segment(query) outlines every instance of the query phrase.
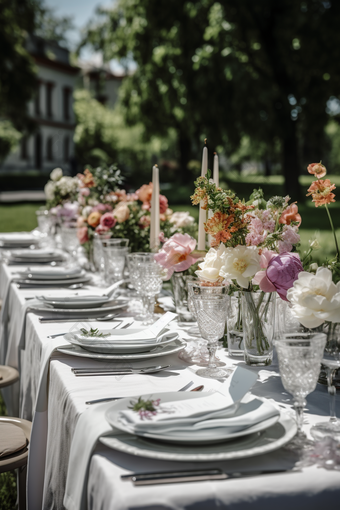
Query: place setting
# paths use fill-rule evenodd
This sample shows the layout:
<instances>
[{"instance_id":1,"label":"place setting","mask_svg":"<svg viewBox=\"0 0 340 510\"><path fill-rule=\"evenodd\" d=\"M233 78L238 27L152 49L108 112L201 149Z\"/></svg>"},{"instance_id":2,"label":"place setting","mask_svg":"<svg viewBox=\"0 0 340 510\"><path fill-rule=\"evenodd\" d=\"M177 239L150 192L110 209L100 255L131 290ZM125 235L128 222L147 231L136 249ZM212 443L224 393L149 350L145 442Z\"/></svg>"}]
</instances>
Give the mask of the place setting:
<instances>
[{"instance_id":1,"label":"place setting","mask_svg":"<svg viewBox=\"0 0 340 510\"><path fill-rule=\"evenodd\" d=\"M42 265L40 264L55 266L64 263L67 259L64 254L61 250L44 248L36 248L32 249L20 249L12 250L4 254L7 265L22 265L27 264Z\"/></svg>"},{"instance_id":2,"label":"place setting","mask_svg":"<svg viewBox=\"0 0 340 510\"><path fill-rule=\"evenodd\" d=\"M128 318L122 319L120 316L115 319L118 323L114 328L108 329L82 327L73 330L63 336L72 345L69 347L63 347L57 348L60 352L74 356L104 361L113 360L117 361L134 360L139 360L160 357L175 353L185 348L186 343L179 338L178 332L170 330L167 326L170 322L176 318L176 314L169 312L159 319L151 326L140 326L134 321L132 321ZM75 375L91 375L92 370L85 370L75 371ZM95 369L103 375L107 372L110 376L111 369Z\"/></svg>"}]
</instances>

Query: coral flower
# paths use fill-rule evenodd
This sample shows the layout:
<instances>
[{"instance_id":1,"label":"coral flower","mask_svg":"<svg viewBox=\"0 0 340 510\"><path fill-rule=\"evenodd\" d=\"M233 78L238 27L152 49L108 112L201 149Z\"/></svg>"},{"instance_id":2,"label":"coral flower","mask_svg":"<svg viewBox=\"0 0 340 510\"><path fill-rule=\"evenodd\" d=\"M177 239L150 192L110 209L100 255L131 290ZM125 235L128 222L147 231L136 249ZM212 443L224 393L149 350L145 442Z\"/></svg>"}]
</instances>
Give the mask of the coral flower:
<instances>
[{"instance_id":1,"label":"coral flower","mask_svg":"<svg viewBox=\"0 0 340 510\"><path fill-rule=\"evenodd\" d=\"M336 189L335 185L331 183L329 179L314 181L308 190L309 193L305 196L309 196L311 195L316 207L328 204L336 201L334 200L335 196L333 192L332 194L332 190Z\"/></svg>"},{"instance_id":2,"label":"coral flower","mask_svg":"<svg viewBox=\"0 0 340 510\"><path fill-rule=\"evenodd\" d=\"M212 246L216 246L229 240L232 237L230 231L228 231L228 228L234 220L234 215L228 215L219 211L217 211L205 224L205 231L214 237L214 241L212 242Z\"/></svg>"},{"instance_id":3,"label":"coral flower","mask_svg":"<svg viewBox=\"0 0 340 510\"><path fill-rule=\"evenodd\" d=\"M153 188L153 184L151 181L149 184L145 184L139 188L136 192L137 195L139 200L144 203L146 202L150 202L151 200Z\"/></svg>"},{"instance_id":4,"label":"coral flower","mask_svg":"<svg viewBox=\"0 0 340 510\"><path fill-rule=\"evenodd\" d=\"M320 163L313 163L309 165L308 165L307 169L310 174L314 175L318 178L321 178L325 176L327 172L326 167Z\"/></svg>"},{"instance_id":5,"label":"coral flower","mask_svg":"<svg viewBox=\"0 0 340 510\"><path fill-rule=\"evenodd\" d=\"M281 224L283 224L290 225L291 221L298 222L298 226L300 226L302 220L300 215L298 212L298 206L295 204L297 203L293 203L283 211L280 217L279 222Z\"/></svg>"},{"instance_id":6,"label":"coral flower","mask_svg":"<svg viewBox=\"0 0 340 510\"><path fill-rule=\"evenodd\" d=\"M166 241L161 249L155 256L155 260L164 268L168 270L167 279L170 278L174 271L179 272L187 269L196 262L196 259L190 255L195 249L197 241L187 234L182 234L176 233L171 238Z\"/></svg>"},{"instance_id":7,"label":"coral flower","mask_svg":"<svg viewBox=\"0 0 340 510\"><path fill-rule=\"evenodd\" d=\"M89 215L87 220L88 224L94 228L97 227L100 222L101 216L103 216L99 213L101 212L95 211Z\"/></svg>"},{"instance_id":8,"label":"coral flower","mask_svg":"<svg viewBox=\"0 0 340 510\"><path fill-rule=\"evenodd\" d=\"M87 169L85 169L84 174L82 177L80 174L80 177L84 186L88 188L94 187L95 185L94 179L92 173Z\"/></svg>"}]
</instances>

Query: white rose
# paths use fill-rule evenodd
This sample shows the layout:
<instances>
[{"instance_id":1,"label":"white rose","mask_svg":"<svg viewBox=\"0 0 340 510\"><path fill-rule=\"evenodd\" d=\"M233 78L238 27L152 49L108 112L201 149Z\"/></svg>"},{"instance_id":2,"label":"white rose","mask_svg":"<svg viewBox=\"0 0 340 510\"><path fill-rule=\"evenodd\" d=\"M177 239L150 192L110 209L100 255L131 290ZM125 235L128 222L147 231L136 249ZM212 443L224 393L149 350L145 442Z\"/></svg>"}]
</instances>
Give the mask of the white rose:
<instances>
[{"instance_id":1,"label":"white rose","mask_svg":"<svg viewBox=\"0 0 340 510\"><path fill-rule=\"evenodd\" d=\"M52 200L54 199L55 191L55 183L51 181L48 181L44 188L45 195L47 200Z\"/></svg>"},{"instance_id":2,"label":"white rose","mask_svg":"<svg viewBox=\"0 0 340 510\"><path fill-rule=\"evenodd\" d=\"M184 212L179 211L172 214L172 215L169 219L170 222L173 223L176 228L182 228L186 227L191 226L195 223L195 219L191 216L190 216L188 211Z\"/></svg>"},{"instance_id":3,"label":"white rose","mask_svg":"<svg viewBox=\"0 0 340 510\"><path fill-rule=\"evenodd\" d=\"M206 254L203 262L202 262L197 266L201 269L196 271L197 276L202 280L210 281L211 282L215 282L219 279L220 275L220 269L224 262L224 256L226 249L224 245L221 243L218 249L212 248Z\"/></svg>"},{"instance_id":4,"label":"white rose","mask_svg":"<svg viewBox=\"0 0 340 510\"><path fill-rule=\"evenodd\" d=\"M261 270L260 259L256 246L238 246L234 248L227 248L224 257L224 262L219 275L230 281L235 279L240 287L248 289L249 283L257 271Z\"/></svg>"},{"instance_id":5,"label":"white rose","mask_svg":"<svg viewBox=\"0 0 340 510\"><path fill-rule=\"evenodd\" d=\"M51 172L50 177L50 179L53 181L59 181L63 176L63 172L61 168L56 168Z\"/></svg>"},{"instance_id":6,"label":"white rose","mask_svg":"<svg viewBox=\"0 0 340 510\"><path fill-rule=\"evenodd\" d=\"M332 272L328 269L323 267L319 267L315 275L307 272L300 272L297 279L287 293L287 299L291 302L293 315L300 321L302 325L308 328L314 328L319 326L326 321L335 322L340 322L340 282L334 284L332 280Z\"/></svg>"}]
</instances>

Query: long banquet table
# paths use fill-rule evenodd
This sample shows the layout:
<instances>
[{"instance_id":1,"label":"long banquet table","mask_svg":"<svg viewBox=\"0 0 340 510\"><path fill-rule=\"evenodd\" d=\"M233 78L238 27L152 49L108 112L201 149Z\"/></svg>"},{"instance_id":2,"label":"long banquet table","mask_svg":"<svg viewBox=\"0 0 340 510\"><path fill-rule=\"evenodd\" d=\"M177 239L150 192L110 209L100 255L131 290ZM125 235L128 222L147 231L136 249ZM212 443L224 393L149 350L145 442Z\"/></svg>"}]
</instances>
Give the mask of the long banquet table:
<instances>
[{"instance_id":1,"label":"long banquet table","mask_svg":"<svg viewBox=\"0 0 340 510\"><path fill-rule=\"evenodd\" d=\"M81 415L91 423L87 400L115 396L123 397L163 391L176 391L192 380L194 385L204 384L205 390L218 389L223 382L200 378L194 373L197 367L187 365L174 354L160 359L171 366L171 371L150 375L75 377L70 367L103 366L102 362L79 358L58 352L56 348L67 343L62 336L53 340L46 337L50 334L68 331L73 324L63 322L44 324L39 322L37 313L28 312L25 320L25 309L30 298L41 292L36 289L18 289L14 283L10 283L11 276L19 268L2 263L0 271L0 297L7 308L8 322L1 325L0 363L20 368L20 386L4 394L6 404L12 413L26 419L34 419L28 473L28 510L63 509L66 483L72 473L68 473L68 463L77 423ZM85 498L83 507L93 510L154 509L187 509L194 510L218 508L264 510L271 508L299 510L308 506L309 510L333 506L340 500L340 474L339 470L319 468L317 461L293 471L299 458L297 453L286 448L249 458L207 463L186 463L142 458L110 448L98 441L90 459L88 471L83 481ZM121 475L140 471L144 472L167 471L175 469L208 467L221 467L226 472L271 469L283 469L283 473L278 473L230 480L137 487L120 479ZM271 399L283 407L291 408L292 399L283 388L275 357L273 365L263 368L246 368L258 373L258 379L252 391L255 395ZM328 419L328 397L326 388L320 385L307 399L304 429L306 433L314 422ZM230 366L244 365L243 361L229 358L221 346L217 355ZM183 339L189 338L184 329L177 327ZM79 508L68 500L66 510ZM93 322L92 326L103 327L103 322ZM64 289L59 291L64 295L73 292ZM340 411L339 395L336 408ZM89 288L78 292L89 293ZM98 410L108 405L99 404ZM90 406L94 414L96 406Z\"/></svg>"}]
</instances>

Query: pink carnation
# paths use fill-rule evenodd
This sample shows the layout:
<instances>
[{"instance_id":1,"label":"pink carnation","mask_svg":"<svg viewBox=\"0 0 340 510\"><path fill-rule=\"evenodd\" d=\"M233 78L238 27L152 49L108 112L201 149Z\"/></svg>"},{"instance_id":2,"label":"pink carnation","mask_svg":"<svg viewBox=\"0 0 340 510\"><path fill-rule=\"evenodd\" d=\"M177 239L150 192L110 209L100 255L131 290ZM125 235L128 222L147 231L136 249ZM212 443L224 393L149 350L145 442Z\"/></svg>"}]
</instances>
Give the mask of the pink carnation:
<instances>
[{"instance_id":1,"label":"pink carnation","mask_svg":"<svg viewBox=\"0 0 340 510\"><path fill-rule=\"evenodd\" d=\"M187 234L174 234L171 238L166 241L160 251L155 256L155 260L163 267L168 270L167 280L170 278L174 271L177 272L183 271L187 269L196 262L196 259L190 255L195 249L197 241Z\"/></svg>"},{"instance_id":2,"label":"pink carnation","mask_svg":"<svg viewBox=\"0 0 340 510\"><path fill-rule=\"evenodd\" d=\"M113 213L108 212L104 214L103 214L100 219L100 225L109 229L113 228L115 225L117 221L113 214Z\"/></svg>"},{"instance_id":3,"label":"pink carnation","mask_svg":"<svg viewBox=\"0 0 340 510\"><path fill-rule=\"evenodd\" d=\"M85 225L84 227L78 228L77 231L77 237L79 241L80 244L84 244L85 242L89 241L88 233L88 229Z\"/></svg>"}]
</instances>

